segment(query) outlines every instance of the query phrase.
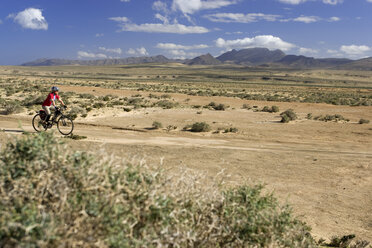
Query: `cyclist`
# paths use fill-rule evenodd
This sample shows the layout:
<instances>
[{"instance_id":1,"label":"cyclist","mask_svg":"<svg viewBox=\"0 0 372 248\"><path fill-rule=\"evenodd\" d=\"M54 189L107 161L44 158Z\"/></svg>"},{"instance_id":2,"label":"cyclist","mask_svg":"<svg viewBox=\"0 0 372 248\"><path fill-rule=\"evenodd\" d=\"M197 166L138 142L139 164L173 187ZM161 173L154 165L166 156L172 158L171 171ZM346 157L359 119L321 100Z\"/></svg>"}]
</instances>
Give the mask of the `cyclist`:
<instances>
[{"instance_id":1,"label":"cyclist","mask_svg":"<svg viewBox=\"0 0 372 248\"><path fill-rule=\"evenodd\" d=\"M43 102L42 107L45 111L47 115L45 121L47 124L50 119L51 113L51 108L56 109L56 104L55 100L57 99L66 109L66 106L62 100L58 93L59 92L59 88L55 86L54 85L51 89L51 93L49 93L45 101Z\"/></svg>"}]
</instances>

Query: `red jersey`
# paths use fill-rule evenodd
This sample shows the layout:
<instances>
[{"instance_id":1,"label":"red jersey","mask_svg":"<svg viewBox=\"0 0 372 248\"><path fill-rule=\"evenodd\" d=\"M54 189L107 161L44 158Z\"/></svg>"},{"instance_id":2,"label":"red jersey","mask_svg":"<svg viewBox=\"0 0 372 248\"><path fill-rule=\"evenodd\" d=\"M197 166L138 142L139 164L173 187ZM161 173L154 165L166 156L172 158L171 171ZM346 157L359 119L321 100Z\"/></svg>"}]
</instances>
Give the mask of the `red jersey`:
<instances>
[{"instance_id":1,"label":"red jersey","mask_svg":"<svg viewBox=\"0 0 372 248\"><path fill-rule=\"evenodd\" d=\"M52 98L55 102L56 99L60 99L59 95L56 95L52 93L49 93L46 99L43 103L42 106L51 106L52 104Z\"/></svg>"}]
</instances>

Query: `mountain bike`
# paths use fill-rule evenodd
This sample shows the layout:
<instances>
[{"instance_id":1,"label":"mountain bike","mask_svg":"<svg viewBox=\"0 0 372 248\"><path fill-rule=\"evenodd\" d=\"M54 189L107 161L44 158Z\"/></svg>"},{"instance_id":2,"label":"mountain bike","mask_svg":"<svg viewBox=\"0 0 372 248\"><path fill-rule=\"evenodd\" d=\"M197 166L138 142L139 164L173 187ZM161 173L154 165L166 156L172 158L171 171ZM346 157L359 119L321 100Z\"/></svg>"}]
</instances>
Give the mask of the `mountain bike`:
<instances>
[{"instance_id":1,"label":"mountain bike","mask_svg":"<svg viewBox=\"0 0 372 248\"><path fill-rule=\"evenodd\" d=\"M32 123L33 127L37 132L46 131L46 130L52 128L56 123L58 131L63 135L67 135L71 134L74 128L74 124L72 119L70 117L63 114L63 110L67 108L65 107L63 108L55 107L55 111L53 116L47 123L45 120L47 115L45 111L46 110L40 110L33 118Z\"/></svg>"}]
</instances>

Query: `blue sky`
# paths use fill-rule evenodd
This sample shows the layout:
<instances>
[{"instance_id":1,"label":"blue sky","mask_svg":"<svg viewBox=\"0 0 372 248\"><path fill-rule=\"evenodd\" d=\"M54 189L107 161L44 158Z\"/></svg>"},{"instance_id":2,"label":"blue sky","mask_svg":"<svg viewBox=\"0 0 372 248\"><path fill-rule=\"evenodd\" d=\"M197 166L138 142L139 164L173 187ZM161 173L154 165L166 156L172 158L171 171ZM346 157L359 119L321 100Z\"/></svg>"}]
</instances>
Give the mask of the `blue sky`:
<instances>
[{"instance_id":1,"label":"blue sky","mask_svg":"<svg viewBox=\"0 0 372 248\"><path fill-rule=\"evenodd\" d=\"M151 56L161 54L171 58L190 58L209 52L215 56L232 49L240 49L254 47L266 47L270 49L280 49L289 54L300 54L316 57L345 57L354 59L372 56L372 0L104 0L0 0L0 65L15 65L40 58L89 59L118 58L137 56Z\"/></svg>"}]
</instances>

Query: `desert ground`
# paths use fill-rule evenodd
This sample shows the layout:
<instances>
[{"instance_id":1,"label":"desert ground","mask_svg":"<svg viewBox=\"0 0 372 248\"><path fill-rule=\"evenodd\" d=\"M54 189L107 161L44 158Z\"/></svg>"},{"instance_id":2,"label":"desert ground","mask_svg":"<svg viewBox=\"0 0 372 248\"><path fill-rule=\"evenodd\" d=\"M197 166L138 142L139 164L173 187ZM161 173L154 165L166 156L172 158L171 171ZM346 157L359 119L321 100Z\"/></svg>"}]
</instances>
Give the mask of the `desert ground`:
<instances>
[{"instance_id":1,"label":"desert ground","mask_svg":"<svg viewBox=\"0 0 372 248\"><path fill-rule=\"evenodd\" d=\"M262 183L284 203L289 203L298 216L312 227L312 233L315 237L328 239L335 235L355 234L358 238L372 241L372 123L359 124L361 119L372 120L372 72L344 71L283 70L273 71L266 69L255 71L242 67L226 68L172 66L143 66L92 67L0 67L0 95L3 100L1 109L5 108L7 103L23 102L31 98L43 97L52 85L60 86L62 99L68 99L69 111L77 107L74 134L87 137L81 140L64 139L72 149L94 152L101 150L119 157L142 159L149 164L159 164L170 173L180 168L187 168L204 173L210 181L219 173L224 173L227 185L250 184ZM35 132L30 121L40 106L31 104L13 112L0 114L0 142L3 146L13 136L21 135L23 131ZM197 122L206 122L212 129L207 132L190 132L183 128ZM288 123L281 123L280 113L292 108L299 118ZM315 116L342 115L343 119L323 121ZM266 106L277 106L281 111L272 113L261 111ZM211 102L225 105L224 110L214 110ZM307 94L313 94L316 99L305 101ZM326 97L333 97L338 104L327 102ZM162 128L153 128L154 122L162 123ZM103 102L104 106L95 106L94 102ZM159 104L165 100L171 106ZM141 99L134 105L132 99ZM243 93L254 97L241 97ZM87 105L92 107L86 112Z\"/></svg>"}]
</instances>

